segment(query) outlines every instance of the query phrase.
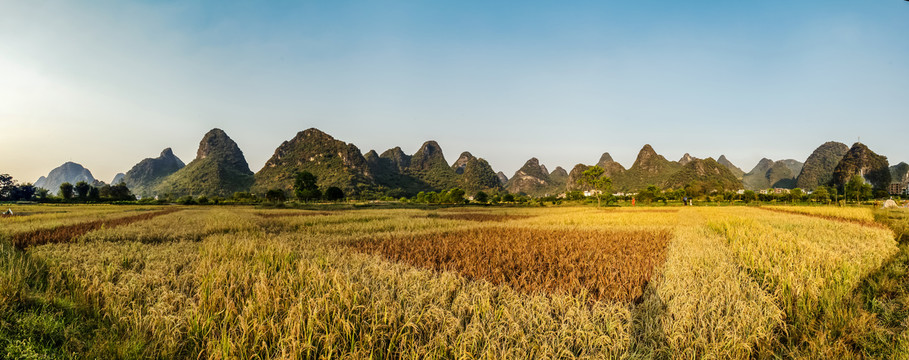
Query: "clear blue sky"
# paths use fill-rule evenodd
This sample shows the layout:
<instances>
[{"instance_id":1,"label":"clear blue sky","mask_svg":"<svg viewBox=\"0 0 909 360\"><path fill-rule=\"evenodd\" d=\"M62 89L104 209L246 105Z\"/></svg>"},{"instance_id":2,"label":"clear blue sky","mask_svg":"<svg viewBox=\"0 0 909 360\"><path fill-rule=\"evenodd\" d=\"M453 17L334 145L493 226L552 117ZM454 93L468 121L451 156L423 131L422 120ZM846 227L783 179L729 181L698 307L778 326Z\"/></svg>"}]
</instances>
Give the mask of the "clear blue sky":
<instances>
[{"instance_id":1,"label":"clear blue sky","mask_svg":"<svg viewBox=\"0 0 909 360\"><path fill-rule=\"evenodd\" d=\"M222 128L241 146L253 171L258 171L280 143L313 126L366 151L400 146L411 154L427 139L438 140L450 163L465 149L511 176L529 157L537 157L550 169L594 162L607 150L627 168L645 142L673 161L688 152L697 157L725 155L747 172L761 157L804 160L814 148L829 139L851 144L858 139L894 163L909 161L909 2L900 0L852 1L601 1L579 2L396 1L246 2L212 1L0 1L0 172L31 182L67 160L80 162L103 181L170 146L187 163L193 159L200 137L212 127Z\"/></svg>"}]
</instances>

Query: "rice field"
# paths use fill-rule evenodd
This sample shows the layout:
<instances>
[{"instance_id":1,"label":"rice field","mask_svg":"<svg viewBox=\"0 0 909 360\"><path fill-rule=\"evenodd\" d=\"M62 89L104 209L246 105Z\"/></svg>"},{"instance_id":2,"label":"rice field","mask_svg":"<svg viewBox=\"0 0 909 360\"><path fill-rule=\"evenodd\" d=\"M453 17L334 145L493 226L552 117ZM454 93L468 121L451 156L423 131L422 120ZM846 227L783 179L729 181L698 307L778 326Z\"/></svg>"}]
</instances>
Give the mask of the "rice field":
<instances>
[{"instance_id":1,"label":"rice field","mask_svg":"<svg viewBox=\"0 0 909 360\"><path fill-rule=\"evenodd\" d=\"M909 287L909 252L895 240L908 214L880 214L866 208L781 207L772 211L750 207L618 208L562 207L417 209L321 211L243 207L165 206L55 206L28 205L0 222L0 358L249 359L371 358L376 359L546 358L573 359L634 358L904 358L909 352Z\"/></svg>"}]
</instances>

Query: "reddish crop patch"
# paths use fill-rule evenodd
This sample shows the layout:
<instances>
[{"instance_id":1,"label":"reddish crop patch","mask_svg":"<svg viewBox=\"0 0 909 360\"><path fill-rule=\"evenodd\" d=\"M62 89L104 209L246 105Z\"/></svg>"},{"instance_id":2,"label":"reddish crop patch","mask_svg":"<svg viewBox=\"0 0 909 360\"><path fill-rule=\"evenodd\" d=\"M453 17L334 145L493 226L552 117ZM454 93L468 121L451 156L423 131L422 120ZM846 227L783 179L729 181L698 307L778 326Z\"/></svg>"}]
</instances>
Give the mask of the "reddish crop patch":
<instances>
[{"instance_id":1,"label":"reddish crop patch","mask_svg":"<svg viewBox=\"0 0 909 360\"><path fill-rule=\"evenodd\" d=\"M566 292L576 294L586 292L595 300L636 301L640 298L656 267L664 261L666 248L671 237L670 231L621 231L599 230L573 231L497 227L491 228L459 230L432 234L415 234L390 237L372 237L361 239L351 245L362 252L380 254L392 260L408 263L415 266L440 270L455 271L469 278L486 280L496 284L506 284L522 292Z\"/></svg>"},{"instance_id":2,"label":"reddish crop patch","mask_svg":"<svg viewBox=\"0 0 909 360\"><path fill-rule=\"evenodd\" d=\"M34 246L51 243L67 242L91 231L102 228L110 228L124 225L180 211L181 209L172 208L154 212L149 212L120 218L105 220L99 220L70 225L66 225L48 229L41 229L33 231L16 234L12 236L12 244L18 248L22 249L30 246Z\"/></svg>"}]
</instances>

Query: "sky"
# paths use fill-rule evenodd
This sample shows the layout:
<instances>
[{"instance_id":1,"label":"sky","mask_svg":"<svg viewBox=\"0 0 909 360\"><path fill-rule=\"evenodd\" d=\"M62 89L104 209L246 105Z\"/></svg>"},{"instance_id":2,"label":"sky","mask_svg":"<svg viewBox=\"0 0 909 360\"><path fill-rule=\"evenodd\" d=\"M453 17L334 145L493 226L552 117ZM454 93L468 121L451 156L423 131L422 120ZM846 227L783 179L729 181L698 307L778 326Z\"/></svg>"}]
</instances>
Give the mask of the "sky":
<instances>
[{"instance_id":1,"label":"sky","mask_svg":"<svg viewBox=\"0 0 909 360\"><path fill-rule=\"evenodd\" d=\"M67 161L81 163L103 182L169 146L187 164L194 158L200 139L210 128L221 128L241 147L253 172L259 171L280 143L313 126L366 152L400 146L411 155L427 140L437 140L450 163L464 150L488 160L495 170L511 175L533 156L550 169L595 163L604 151L629 168L645 143L672 161L687 153L700 158L724 155L747 172L762 158L805 160L816 147L829 140L851 144L859 140L895 164L909 159L909 0L856 1L497 1L39 1L0 0L0 172L29 183Z\"/></svg>"}]
</instances>

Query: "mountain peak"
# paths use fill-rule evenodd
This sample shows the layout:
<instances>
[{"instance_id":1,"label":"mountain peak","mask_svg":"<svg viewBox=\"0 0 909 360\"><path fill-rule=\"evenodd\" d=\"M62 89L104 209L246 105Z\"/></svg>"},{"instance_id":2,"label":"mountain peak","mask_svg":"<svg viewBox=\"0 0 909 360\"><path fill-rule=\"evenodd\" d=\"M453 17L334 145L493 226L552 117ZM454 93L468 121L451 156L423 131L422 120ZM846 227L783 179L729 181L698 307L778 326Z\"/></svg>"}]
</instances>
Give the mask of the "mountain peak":
<instances>
[{"instance_id":1,"label":"mountain peak","mask_svg":"<svg viewBox=\"0 0 909 360\"><path fill-rule=\"evenodd\" d=\"M568 174L567 170L566 170L560 166L557 166L550 174L551 177L563 177L567 178L569 174Z\"/></svg>"},{"instance_id":2,"label":"mountain peak","mask_svg":"<svg viewBox=\"0 0 909 360\"><path fill-rule=\"evenodd\" d=\"M425 141L420 149L411 157L410 168L417 170L427 170L434 167L445 166L446 168L450 168L444 158L444 155L441 148L437 142L433 140Z\"/></svg>"},{"instance_id":3,"label":"mountain peak","mask_svg":"<svg viewBox=\"0 0 909 360\"><path fill-rule=\"evenodd\" d=\"M832 179L833 173L837 165L843 157L849 151L849 147L845 144L833 141L829 141L816 148L808 158L799 172L796 182L797 187L811 190L823 185L829 184Z\"/></svg>"},{"instance_id":4,"label":"mountain peak","mask_svg":"<svg viewBox=\"0 0 909 360\"><path fill-rule=\"evenodd\" d=\"M436 152L441 152L441 148L439 144L434 140L429 140L425 142L424 142L421 147L418 151L419 154L421 152L430 155L434 154Z\"/></svg>"},{"instance_id":5,"label":"mountain peak","mask_svg":"<svg viewBox=\"0 0 909 360\"><path fill-rule=\"evenodd\" d=\"M890 166L887 157L876 154L866 146L860 142L856 142L846 153L837 165L833 172L832 183L836 185L844 185L853 175L860 174L877 189L886 189L891 180Z\"/></svg>"},{"instance_id":6,"label":"mountain peak","mask_svg":"<svg viewBox=\"0 0 909 360\"><path fill-rule=\"evenodd\" d=\"M147 158L142 160L125 173L122 180L133 193L141 197L153 196L156 194L153 190L163 179L184 167L185 165L173 152L171 148L165 148L157 158ZM116 184L115 180L112 184Z\"/></svg>"},{"instance_id":7,"label":"mountain peak","mask_svg":"<svg viewBox=\"0 0 909 360\"><path fill-rule=\"evenodd\" d=\"M370 184L373 180L367 157L382 157L372 152L364 156L356 146L337 139L317 128L309 128L299 132L291 139L278 146L272 156L255 176L255 182L251 189L253 192L261 194L272 189L289 190L293 188L294 178L297 173L304 171L310 172L317 177L319 186L336 186L351 194L356 193L363 185Z\"/></svg>"},{"instance_id":8,"label":"mountain peak","mask_svg":"<svg viewBox=\"0 0 909 360\"><path fill-rule=\"evenodd\" d=\"M608 162L614 162L613 158L611 156L608 152L604 152L601 156L598 162L598 164L600 164Z\"/></svg>"},{"instance_id":9,"label":"mountain peak","mask_svg":"<svg viewBox=\"0 0 909 360\"><path fill-rule=\"evenodd\" d=\"M334 138L328 134L318 129L313 127L314 128L309 128L301 132L303 136L322 136Z\"/></svg>"},{"instance_id":10,"label":"mountain peak","mask_svg":"<svg viewBox=\"0 0 909 360\"><path fill-rule=\"evenodd\" d=\"M476 159L471 153L464 151L459 157L452 166L456 173L461 174L464 172L464 169L469 161Z\"/></svg>"},{"instance_id":11,"label":"mountain peak","mask_svg":"<svg viewBox=\"0 0 909 360\"><path fill-rule=\"evenodd\" d=\"M81 181L91 184L95 182L96 180L88 169L77 163L69 161L50 171L46 177L39 178L39 180L35 182L34 186L40 188L46 189L55 194L59 191L59 186L63 183L67 182L71 184L75 184Z\"/></svg>"},{"instance_id":12,"label":"mountain peak","mask_svg":"<svg viewBox=\"0 0 909 360\"><path fill-rule=\"evenodd\" d=\"M394 166L399 171L403 171L410 166L411 156L404 153L402 149L398 146L387 150L383 152L380 156L380 158L387 159L391 161Z\"/></svg>"},{"instance_id":13,"label":"mountain peak","mask_svg":"<svg viewBox=\"0 0 909 360\"><path fill-rule=\"evenodd\" d=\"M634 164L631 167L650 172L657 171L656 167L661 167L665 163L670 163L663 156L658 154L649 144L645 144L639 152Z\"/></svg>"},{"instance_id":14,"label":"mountain peak","mask_svg":"<svg viewBox=\"0 0 909 360\"><path fill-rule=\"evenodd\" d=\"M735 165L724 156L726 155L721 155L716 161L720 164L726 167L737 179L742 180L745 172Z\"/></svg>"},{"instance_id":15,"label":"mountain peak","mask_svg":"<svg viewBox=\"0 0 909 360\"><path fill-rule=\"evenodd\" d=\"M233 158L236 160L237 156L242 157L242 153L236 143L222 130L218 128L214 128L204 135L197 151L197 159L203 159L207 157L215 155ZM243 161L245 164L245 159Z\"/></svg>"},{"instance_id":16,"label":"mountain peak","mask_svg":"<svg viewBox=\"0 0 909 360\"><path fill-rule=\"evenodd\" d=\"M238 146L223 130L216 128L205 134L200 143L196 159L160 181L152 190L159 194L170 193L177 196L188 195L227 196L237 191L248 191L253 181L253 176L242 152Z\"/></svg>"},{"instance_id":17,"label":"mountain peak","mask_svg":"<svg viewBox=\"0 0 909 360\"><path fill-rule=\"evenodd\" d=\"M508 181L509 180L507 176L501 171L500 171L496 173L496 174L499 180L500 184L504 186Z\"/></svg>"},{"instance_id":18,"label":"mountain peak","mask_svg":"<svg viewBox=\"0 0 909 360\"><path fill-rule=\"evenodd\" d=\"M639 166L651 160L660 158L665 159L655 151L651 145L645 144L639 152L637 156L636 160L633 166Z\"/></svg>"},{"instance_id":19,"label":"mountain peak","mask_svg":"<svg viewBox=\"0 0 909 360\"><path fill-rule=\"evenodd\" d=\"M696 159L698 159L693 157L688 153L685 153L680 159L678 162L679 164L683 165L683 166Z\"/></svg>"},{"instance_id":20,"label":"mountain peak","mask_svg":"<svg viewBox=\"0 0 909 360\"><path fill-rule=\"evenodd\" d=\"M517 193L524 193L534 195L543 195L557 190L553 188L552 180L548 172L539 162L538 158L534 157L526 161L525 163L508 181L507 187L509 191Z\"/></svg>"}]
</instances>

